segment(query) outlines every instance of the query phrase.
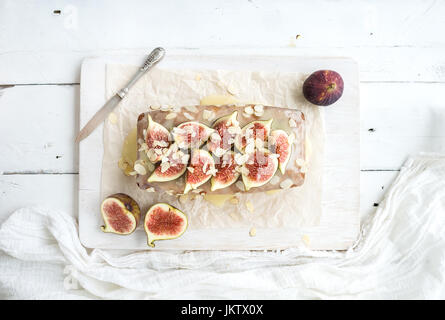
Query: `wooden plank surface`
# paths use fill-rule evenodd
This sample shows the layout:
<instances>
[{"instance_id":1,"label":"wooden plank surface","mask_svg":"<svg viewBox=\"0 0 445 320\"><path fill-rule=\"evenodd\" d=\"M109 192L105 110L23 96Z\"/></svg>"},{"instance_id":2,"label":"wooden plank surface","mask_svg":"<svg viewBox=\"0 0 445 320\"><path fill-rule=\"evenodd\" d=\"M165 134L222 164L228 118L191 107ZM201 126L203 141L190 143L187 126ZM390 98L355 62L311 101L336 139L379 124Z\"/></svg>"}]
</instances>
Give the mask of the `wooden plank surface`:
<instances>
[{"instance_id":1,"label":"wooden plank surface","mask_svg":"<svg viewBox=\"0 0 445 320\"><path fill-rule=\"evenodd\" d=\"M37 2L19 0L0 2L0 85L25 84L11 88L0 88L0 115L2 119L0 145L0 182L1 219L20 206L39 202L66 210L74 206L73 179L77 173L77 149L70 143L77 130L78 87L74 84L80 83L80 65L83 58L90 55L142 53L157 45L191 54L213 53L230 54L309 55L339 55L352 57L360 64L361 94L361 213L370 212L382 193L382 185L386 188L408 154L420 151L445 151L440 130L444 106L441 99L445 77L445 40L439 31L445 29L445 3L441 1L336 1L320 0L307 2L285 1L235 1L199 0L187 5L171 1L73 2L69 0ZM25 137L19 119L24 119L33 130ZM234 31L232 21L241 21L247 17L250 21ZM121 23L114 24L116 15Z\"/></svg>"}]
</instances>

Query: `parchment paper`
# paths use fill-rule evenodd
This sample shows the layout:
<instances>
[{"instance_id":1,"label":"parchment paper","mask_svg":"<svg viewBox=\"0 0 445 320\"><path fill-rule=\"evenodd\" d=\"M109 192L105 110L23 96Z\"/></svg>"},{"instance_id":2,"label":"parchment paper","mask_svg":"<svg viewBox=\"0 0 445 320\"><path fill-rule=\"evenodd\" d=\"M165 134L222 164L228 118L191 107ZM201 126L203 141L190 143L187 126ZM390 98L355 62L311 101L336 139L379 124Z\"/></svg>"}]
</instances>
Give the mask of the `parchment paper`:
<instances>
[{"instance_id":1,"label":"parchment paper","mask_svg":"<svg viewBox=\"0 0 445 320\"><path fill-rule=\"evenodd\" d=\"M156 68L149 72L134 86L126 97L114 111L113 121L106 120L104 128L104 155L102 169L101 193L103 198L113 193L122 192L129 194L140 204L142 212L146 212L151 205L157 202L167 202L184 211L188 215L189 228L226 228L245 227L253 225L260 227L302 227L318 225L322 211L321 205L322 193L322 170L324 142L323 120L319 108L306 102L302 94L302 84L307 75L298 73L286 73L210 70L168 70ZM123 142L127 134L136 126L137 116L141 113L147 111L149 105L170 105L174 106L197 105L202 98L211 95L233 95L240 104L251 103L298 109L304 112L306 119L306 162L308 170L304 184L300 187L280 191L274 194L263 193L238 195L239 203L235 205L227 201L223 207L218 207L198 196L193 200L185 200L162 193L149 193L138 188L134 177L126 177L117 165L120 158ZM106 98L110 97L123 87L136 71L138 67L122 65L108 64L106 75Z\"/></svg>"}]
</instances>

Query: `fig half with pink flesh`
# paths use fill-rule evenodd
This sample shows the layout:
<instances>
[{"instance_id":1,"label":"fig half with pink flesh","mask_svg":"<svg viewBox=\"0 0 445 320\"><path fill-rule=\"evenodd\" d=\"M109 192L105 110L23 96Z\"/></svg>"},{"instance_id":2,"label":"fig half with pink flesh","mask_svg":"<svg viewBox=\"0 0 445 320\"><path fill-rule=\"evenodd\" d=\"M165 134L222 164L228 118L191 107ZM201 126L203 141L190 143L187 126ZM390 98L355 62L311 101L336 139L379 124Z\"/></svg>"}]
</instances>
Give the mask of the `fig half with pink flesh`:
<instances>
[{"instance_id":1,"label":"fig half with pink flesh","mask_svg":"<svg viewBox=\"0 0 445 320\"><path fill-rule=\"evenodd\" d=\"M190 121L181 124L174 128L173 127L172 134L173 138L178 145L181 149L194 148L198 148L207 141L209 137L215 130L199 122L195 121Z\"/></svg>"},{"instance_id":2,"label":"fig half with pink flesh","mask_svg":"<svg viewBox=\"0 0 445 320\"><path fill-rule=\"evenodd\" d=\"M242 177L243 181L246 191L250 190L250 189L255 187L259 187L265 184L271 180L275 173L278 167L278 161L276 156L266 149L262 148L263 149L257 149L252 153L250 154L248 159L241 169Z\"/></svg>"},{"instance_id":3,"label":"fig half with pink flesh","mask_svg":"<svg viewBox=\"0 0 445 320\"><path fill-rule=\"evenodd\" d=\"M238 112L236 111L231 114L224 116L218 119L213 123L212 128L217 131L210 135L210 139L207 145L208 150L220 158L222 152L226 151L231 149L231 145L234 143L236 135L241 131L237 118Z\"/></svg>"},{"instance_id":4,"label":"fig half with pink flesh","mask_svg":"<svg viewBox=\"0 0 445 320\"><path fill-rule=\"evenodd\" d=\"M146 130L145 142L147 145L147 156L152 163L155 163L161 160L162 156L165 152L165 151L170 145L170 134L168 130L163 126L152 119L150 115L148 115L148 126Z\"/></svg>"},{"instance_id":5,"label":"fig half with pink flesh","mask_svg":"<svg viewBox=\"0 0 445 320\"><path fill-rule=\"evenodd\" d=\"M169 148L167 152L162 156L161 162L156 168L147 180L147 182L160 182L171 181L176 179L183 175L186 170L188 161L190 156L179 149L178 145L174 142Z\"/></svg>"},{"instance_id":6,"label":"fig half with pink flesh","mask_svg":"<svg viewBox=\"0 0 445 320\"><path fill-rule=\"evenodd\" d=\"M257 140L259 140L264 144L268 139L271 130L271 126L274 119L270 119L268 120L260 120L252 121L242 128L241 133L236 136L235 142L235 146L239 151L244 152L250 153L252 151L250 147L246 151L246 146L251 145L257 146Z\"/></svg>"},{"instance_id":7,"label":"fig half with pink flesh","mask_svg":"<svg viewBox=\"0 0 445 320\"><path fill-rule=\"evenodd\" d=\"M159 203L152 206L148 211L145 217L144 224L144 228L147 235L147 244L151 247L155 246L153 242L159 240L168 240L177 238L183 234L187 228L188 224L187 217L182 211L166 203Z\"/></svg>"},{"instance_id":8,"label":"fig half with pink flesh","mask_svg":"<svg viewBox=\"0 0 445 320\"><path fill-rule=\"evenodd\" d=\"M211 178L211 192L216 190L225 188L233 184L238 178L240 174L237 170L238 165L235 161L235 153L231 151L224 154L215 165L217 173Z\"/></svg>"},{"instance_id":9,"label":"fig half with pink flesh","mask_svg":"<svg viewBox=\"0 0 445 320\"><path fill-rule=\"evenodd\" d=\"M191 190L196 189L210 179L212 175L216 174L215 162L211 154L207 151L200 149L194 149L191 154L191 158L189 166L187 167L186 178L186 185L184 190L184 194L187 194Z\"/></svg>"},{"instance_id":10,"label":"fig half with pink flesh","mask_svg":"<svg viewBox=\"0 0 445 320\"><path fill-rule=\"evenodd\" d=\"M275 130L271 132L269 139L270 150L271 152L279 155L278 160L279 169L282 174L284 174L292 151L293 135L289 136L284 130Z\"/></svg>"},{"instance_id":11,"label":"fig half with pink flesh","mask_svg":"<svg viewBox=\"0 0 445 320\"><path fill-rule=\"evenodd\" d=\"M108 233L114 233L124 235L131 234L136 228L140 219L140 210L139 206L134 199L127 195L122 193L117 193L106 198L101 205L101 211L105 224L104 226L101 226L101 230Z\"/></svg>"}]
</instances>

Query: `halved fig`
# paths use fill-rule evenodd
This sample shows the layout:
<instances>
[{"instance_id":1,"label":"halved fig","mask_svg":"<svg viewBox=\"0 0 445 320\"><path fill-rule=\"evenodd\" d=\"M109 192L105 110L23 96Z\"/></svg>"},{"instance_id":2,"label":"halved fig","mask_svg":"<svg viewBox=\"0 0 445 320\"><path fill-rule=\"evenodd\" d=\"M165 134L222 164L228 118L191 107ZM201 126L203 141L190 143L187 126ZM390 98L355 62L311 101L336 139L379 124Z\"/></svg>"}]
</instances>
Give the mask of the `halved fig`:
<instances>
[{"instance_id":1,"label":"halved fig","mask_svg":"<svg viewBox=\"0 0 445 320\"><path fill-rule=\"evenodd\" d=\"M187 167L186 180L186 185L184 190L184 194L186 194L191 190L197 188L209 180L212 176L216 174L215 162L213 158L210 153L204 150L198 149L194 149L191 154L191 158L189 166Z\"/></svg>"},{"instance_id":2,"label":"halved fig","mask_svg":"<svg viewBox=\"0 0 445 320\"><path fill-rule=\"evenodd\" d=\"M183 212L176 208L165 203L159 203L152 206L148 211L145 217L144 224L144 228L147 235L147 244L152 247L156 246L152 243L157 240L166 240L178 238L180 236L185 232L188 224L187 217Z\"/></svg>"},{"instance_id":3,"label":"halved fig","mask_svg":"<svg viewBox=\"0 0 445 320\"><path fill-rule=\"evenodd\" d=\"M236 136L235 142L235 146L239 151L244 152L251 153L255 147L262 147L258 145L258 141L264 144L268 139L270 132L273 119L267 120L257 120L249 123L243 127L241 133ZM248 150L245 149L249 144Z\"/></svg>"},{"instance_id":4,"label":"halved fig","mask_svg":"<svg viewBox=\"0 0 445 320\"><path fill-rule=\"evenodd\" d=\"M280 172L284 175L286 167L291 155L293 139L293 135L289 136L285 131L281 130L275 130L271 132L269 139L270 150L271 152L279 155L278 162Z\"/></svg>"},{"instance_id":5,"label":"halved fig","mask_svg":"<svg viewBox=\"0 0 445 320\"><path fill-rule=\"evenodd\" d=\"M139 206L134 199L127 195L122 193L118 193L107 197L101 204L101 211L105 224L101 229L103 232L120 234L123 235L131 234L136 228L140 219L140 210Z\"/></svg>"},{"instance_id":6,"label":"halved fig","mask_svg":"<svg viewBox=\"0 0 445 320\"><path fill-rule=\"evenodd\" d=\"M224 154L215 165L217 171L215 175L211 179L211 192L216 190L225 188L233 184L238 178L240 174L237 170L238 165L235 161L235 153L231 151Z\"/></svg>"},{"instance_id":7,"label":"halved fig","mask_svg":"<svg viewBox=\"0 0 445 320\"><path fill-rule=\"evenodd\" d=\"M173 128L172 132L173 138L178 145L181 149L194 148L198 148L207 141L209 137L215 130L210 128L203 124L196 121L190 121L181 124L174 128Z\"/></svg>"},{"instance_id":8,"label":"halved fig","mask_svg":"<svg viewBox=\"0 0 445 320\"><path fill-rule=\"evenodd\" d=\"M171 181L176 179L180 177L186 171L187 165L190 155L187 154L180 150L177 144L173 143L169 148L167 152L162 156L161 163L156 168L147 180L147 182L160 182Z\"/></svg>"},{"instance_id":9,"label":"halved fig","mask_svg":"<svg viewBox=\"0 0 445 320\"><path fill-rule=\"evenodd\" d=\"M207 148L214 154L218 157L221 157L224 152L230 149L235 140L236 135L241 132L237 118L238 112L236 111L231 114L224 116L218 119L213 123L212 128L217 131L210 135L210 140L207 145Z\"/></svg>"},{"instance_id":10,"label":"halved fig","mask_svg":"<svg viewBox=\"0 0 445 320\"><path fill-rule=\"evenodd\" d=\"M242 177L243 181L246 191L254 187L258 187L263 185L267 183L274 175L278 167L278 161L276 156L266 149L262 148L263 149L257 149L252 153L250 154L248 159L241 169Z\"/></svg>"},{"instance_id":11,"label":"halved fig","mask_svg":"<svg viewBox=\"0 0 445 320\"><path fill-rule=\"evenodd\" d=\"M149 159L153 164L161 160L162 156L165 152L165 151L170 145L170 134L168 130L163 126L152 119L150 115L148 115L148 126L146 130L145 141L147 145L147 155Z\"/></svg>"}]
</instances>

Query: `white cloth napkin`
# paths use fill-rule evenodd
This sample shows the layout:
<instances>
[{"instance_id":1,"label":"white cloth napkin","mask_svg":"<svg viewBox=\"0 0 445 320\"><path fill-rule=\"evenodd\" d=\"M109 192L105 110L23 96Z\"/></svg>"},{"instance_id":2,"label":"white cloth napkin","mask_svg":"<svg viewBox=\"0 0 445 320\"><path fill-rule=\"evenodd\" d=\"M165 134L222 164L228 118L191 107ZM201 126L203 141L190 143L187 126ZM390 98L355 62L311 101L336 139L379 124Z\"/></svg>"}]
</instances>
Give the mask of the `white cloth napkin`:
<instances>
[{"instance_id":1,"label":"white cloth napkin","mask_svg":"<svg viewBox=\"0 0 445 320\"><path fill-rule=\"evenodd\" d=\"M79 242L76 221L66 213L40 208L24 208L13 213L0 229L0 269L0 298L41 299L105 298L112 299L202 299L227 298L240 299L351 298L384 299L445 298L445 156L435 155L419 155L408 159L375 214L363 224L361 238L353 249L343 252L315 252L302 249L291 249L282 251L256 252L134 252L93 250L89 253Z\"/></svg>"}]
</instances>

